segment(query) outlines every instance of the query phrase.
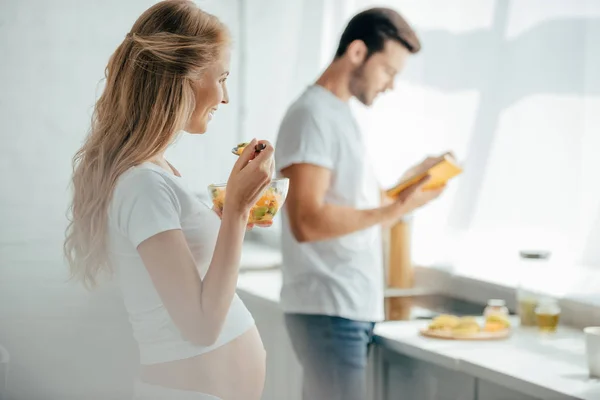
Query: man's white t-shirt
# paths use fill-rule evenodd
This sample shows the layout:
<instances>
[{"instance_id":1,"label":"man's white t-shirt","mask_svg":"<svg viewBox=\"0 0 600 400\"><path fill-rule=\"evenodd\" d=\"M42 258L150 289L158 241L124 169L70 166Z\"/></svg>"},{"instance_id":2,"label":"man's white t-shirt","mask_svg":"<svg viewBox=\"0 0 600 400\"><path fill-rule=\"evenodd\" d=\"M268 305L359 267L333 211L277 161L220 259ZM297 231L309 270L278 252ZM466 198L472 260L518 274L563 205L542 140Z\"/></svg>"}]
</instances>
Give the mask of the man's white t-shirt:
<instances>
[{"instance_id":1,"label":"man's white t-shirt","mask_svg":"<svg viewBox=\"0 0 600 400\"><path fill-rule=\"evenodd\" d=\"M283 286L281 292L281 306L285 312L336 316L361 321L380 321L384 319L383 302L383 287L384 283L381 227L377 226L329 240L301 243L296 241L291 231L287 212L284 206L282 217ZM309 87L289 108L281 124L275 148L275 160L278 172L293 164L308 163L332 170L332 180L324 200L329 204L365 209L376 208L381 205L381 192L371 164L367 156L362 135L348 105L322 86L314 85Z\"/></svg>"}]
</instances>

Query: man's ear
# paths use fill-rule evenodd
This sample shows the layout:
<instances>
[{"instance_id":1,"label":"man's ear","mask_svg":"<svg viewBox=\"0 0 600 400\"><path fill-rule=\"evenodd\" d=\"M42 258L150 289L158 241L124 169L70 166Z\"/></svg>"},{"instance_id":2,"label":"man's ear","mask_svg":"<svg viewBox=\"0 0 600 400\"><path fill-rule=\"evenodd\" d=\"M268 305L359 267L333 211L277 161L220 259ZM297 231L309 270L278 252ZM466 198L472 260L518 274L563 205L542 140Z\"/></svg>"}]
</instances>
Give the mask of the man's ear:
<instances>
[{"instance_id":1,"label":"man's ear","mask_svg":"<svg viewBox=\"0 0 600 400\"><path fill-rule=\"evenodd\" d=\"M368 49L365 43L361 40L353 40L348 46L346 51L346 55L352 64L359 66L363 64L367 56Z\"/></svg>"}]
</instances>

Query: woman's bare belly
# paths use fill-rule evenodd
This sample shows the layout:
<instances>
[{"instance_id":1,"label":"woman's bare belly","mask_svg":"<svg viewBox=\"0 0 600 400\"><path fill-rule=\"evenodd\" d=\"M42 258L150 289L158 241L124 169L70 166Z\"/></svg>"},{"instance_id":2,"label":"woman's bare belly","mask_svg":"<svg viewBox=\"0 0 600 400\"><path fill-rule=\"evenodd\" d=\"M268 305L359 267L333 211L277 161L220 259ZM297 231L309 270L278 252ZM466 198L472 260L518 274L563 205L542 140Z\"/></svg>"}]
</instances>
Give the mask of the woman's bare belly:
<instances>
[{"instance_id":1,"label":"woman's bare belly","mask_svg":"<svg viewBox=\"0 0 600 400\"><path fill-rule=\"evenodd\" d=\"M186 359L150 365L142 365L141 376L142 381L152 384L182 390L195 391L219 397L224 400L260 400L262 393L265 379L266 359L266 353L257 329L254 325L250 330L228 343L210 352Z\"/></svg>"}]
</instances>

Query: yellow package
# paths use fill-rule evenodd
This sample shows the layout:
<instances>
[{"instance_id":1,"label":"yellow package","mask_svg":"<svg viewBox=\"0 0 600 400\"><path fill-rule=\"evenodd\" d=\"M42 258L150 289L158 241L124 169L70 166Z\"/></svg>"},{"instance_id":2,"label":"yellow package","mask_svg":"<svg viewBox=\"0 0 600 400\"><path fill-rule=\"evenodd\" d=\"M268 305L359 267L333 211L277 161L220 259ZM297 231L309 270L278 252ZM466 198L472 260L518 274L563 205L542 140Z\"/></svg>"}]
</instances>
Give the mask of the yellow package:
<instances>
[{"instance_id":1,"label":"yellow package","mask_svg":"<svg viewBox=\"0 0 600 400\"><path fill-rule=\"evenodd\" d=\"M387 195L391 197L395 197L401 192L427 175L430 175L430 180L423 186L423 190L432 190L440 188L444 185L451 179L463 172L462 168L457 164L453 157L448 154L441 155L438 162L427 170L418 172L414 175L402 181L392 188L387 190Z\"/></svg>"}]
</instances>

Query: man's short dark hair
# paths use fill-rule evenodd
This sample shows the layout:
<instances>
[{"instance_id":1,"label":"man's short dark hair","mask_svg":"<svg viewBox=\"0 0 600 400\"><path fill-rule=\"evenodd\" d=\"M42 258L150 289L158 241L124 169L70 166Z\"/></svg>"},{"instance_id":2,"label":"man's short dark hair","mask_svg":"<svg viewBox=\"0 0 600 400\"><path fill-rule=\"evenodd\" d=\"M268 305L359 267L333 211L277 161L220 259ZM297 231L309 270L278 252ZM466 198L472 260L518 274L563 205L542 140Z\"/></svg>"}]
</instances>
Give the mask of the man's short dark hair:
<instances>
[{"instance_id":1,"label":"man's short dark hair","mask_svg":"<svg viewBox=\"0 0 600 400\"><path fill-rule=\"evenodd\" d=\"M414 31L402 16L394 10L387 8L372 8L359 13L352 18L348 24L341 37L339 45L335 57L338 58L344 55L349 45L356 40L360 40L364 42L368 50L368 57L375 53L383 50L386 40L393 40L401 44L409 50L412 54L419 52L421 48L421 44Z\"/></svg>"}]
</instances>

